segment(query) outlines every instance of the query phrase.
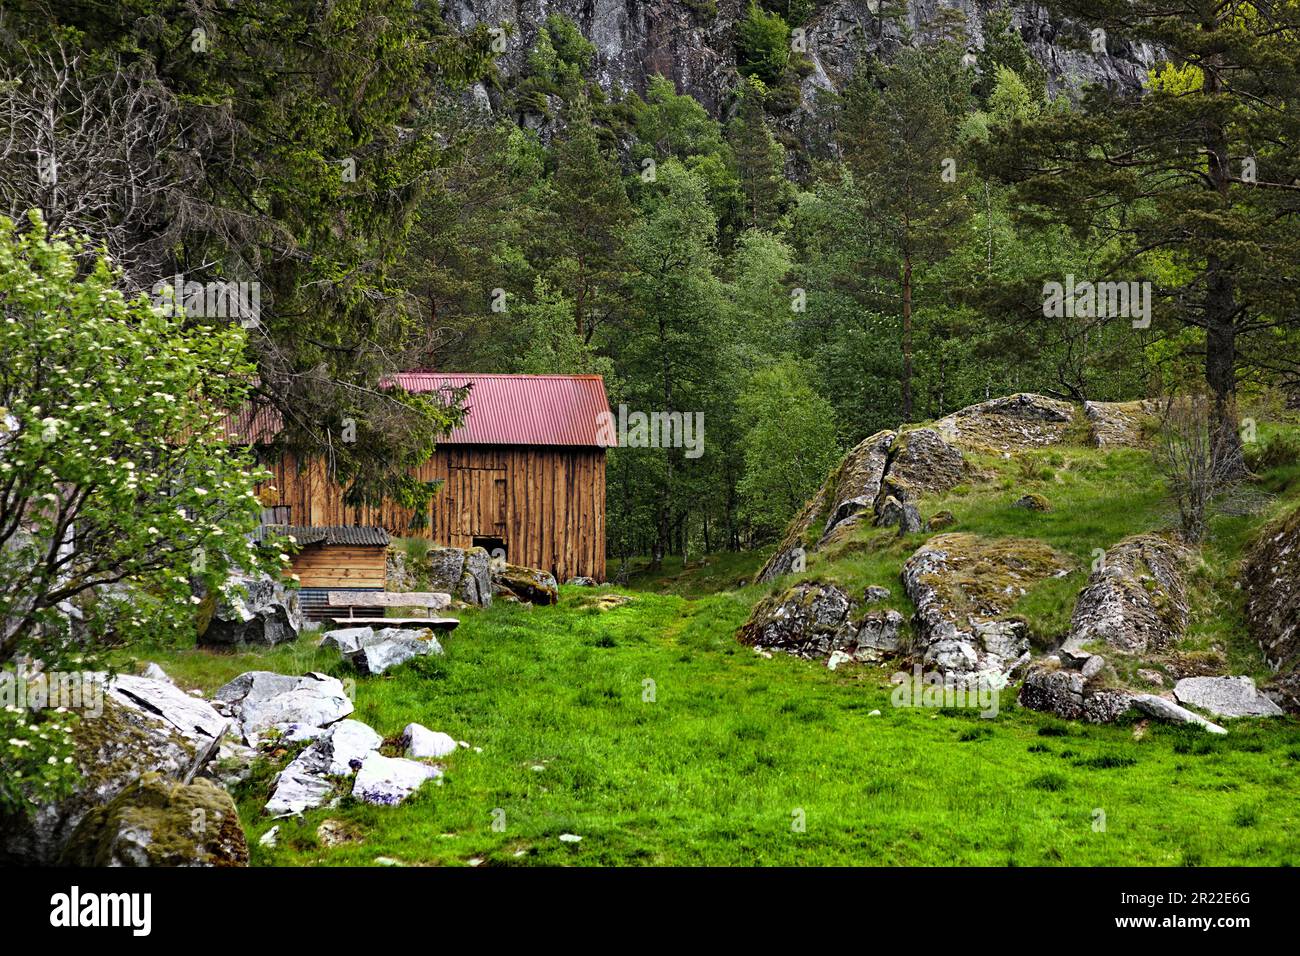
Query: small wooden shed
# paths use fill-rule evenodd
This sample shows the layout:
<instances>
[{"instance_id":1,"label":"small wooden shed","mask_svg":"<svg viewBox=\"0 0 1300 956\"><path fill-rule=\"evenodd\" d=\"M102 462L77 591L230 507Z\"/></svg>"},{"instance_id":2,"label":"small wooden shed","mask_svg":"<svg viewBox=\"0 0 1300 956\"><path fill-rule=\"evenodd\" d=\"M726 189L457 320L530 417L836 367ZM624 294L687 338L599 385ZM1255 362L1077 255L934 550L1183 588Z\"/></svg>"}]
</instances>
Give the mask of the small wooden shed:
<instances>
[{"instance_id":1,"label":"small wooden shed","mask_svg":"<svg viewBox=\"0 0 1300 956\"><path fill-rule=\"evenodd\" d=\"M383 528L358 526L281 526L274 529L293 538L298 549L291 557L292 571L299 579L301 608L308 619L323 619L331 614L327 607L327 595L330 590L363 590L384 591L386 586L386 560L390 536Z\"/></svg>"},{"instance_id":2,"label":"small wooden shed","mask_svg":"<svg viewBox=\"0 0 1300 956\"><path fill-rule=\"evenodd\" d=\"M562 582L577 575L604 581L606 556L606 450L610 435L600 426L610 410L601 376L460 374L420 371L398 374L397 383L410 392L426 392L445 387L470 387L465 423L440 441L433 456L417 470L418 478L443 482L428 508L429 524L423 529L411 529L412 512L389 502L377 507L344 505L342 488L329 478L323 461L299 462L290 455L265 463L275 476L270 483L276 501L268 503L278 523L334 528L381 528L395 536L423 536L437 544L459 547L482 546L511 563L548 570Z\"/></svg>"}]
</instances>

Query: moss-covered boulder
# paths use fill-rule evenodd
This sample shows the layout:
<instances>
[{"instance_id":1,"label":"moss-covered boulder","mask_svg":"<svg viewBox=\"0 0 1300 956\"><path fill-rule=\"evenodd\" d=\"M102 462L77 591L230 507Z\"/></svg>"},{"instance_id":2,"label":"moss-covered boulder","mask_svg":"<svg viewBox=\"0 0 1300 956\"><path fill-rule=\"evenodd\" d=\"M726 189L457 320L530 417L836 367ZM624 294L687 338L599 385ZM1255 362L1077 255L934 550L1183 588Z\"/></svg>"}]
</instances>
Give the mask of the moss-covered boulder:
<instances>
[{"instance_id":1,"label":"moss-covered boulder","mask_svg":"<svg viewBox=\"0 0 1300 956\"><path fill-rule=\"evenodd\" d=\"M491 573L492 584L496 593L516 597L521 600L535 605L555 605L558 600L558 585L554 576L548 572L533 568L506 564L493 567Z\"/></svg>"},{"instance_id":2,"label":"moss-covered boulder","mask_svg":"<svg viewBox=\"0 0 1300 956\"><path fill-rule=\"evenodd\" d=\"M127 784L113 799L87 813L74 831L63 852L60 863L75 866L246 866L248 861L248 848L234 802L224 789L204 778L185 785L152 771Z\"/></svg>"},{"instance_id":3,"label":"moss-covered boulder","mask_svg":"<svg viewBox=\"0 0 1300 956\"><path fill-rule=\"evenodd\" d=\"M757 605L737 634L740 643L758 648L776 650L806 659L828 658L837 653L844 659L863 661L881 660L898 652L902 638L903 617L893 610L872 610L860 618L856 617L857 603L836 585L813 582L804 582L769 597Z\"/></svg>"},{"instance_id":4,"label":"moss-covered boulder","mask_svg":"<svg viewBox=\"0 0 1300 956\"><path fill-rule=\"evenodd\" d=\"M1021 509L1043 513L1050 512L1052 508L1050 501L1043 495L1036 493L1029 493L1022 496L1013 502L1013 507Z\"/></svg>"},{"instance_id":5,"label":"moss-covered boulder","mask_svg":"<svg viewBox=\"0 0 1300 956\"><path fill-rule=\"evenodd\" d=\"M1134 695L1121 690L1106 687L1101 681L1084 674L1080 670L1061 667L1057 658L1051 658L1031 668L1026 675L1017 699L1022 706L1071 720L1080 720L1092 723L1110 723L1134 707Z\"/></svg>"},{"instance_id":6,"label":"moss-covered boulder","mask_svg":"<svg viewBox=\"0 0 1300 956\"><path fill-rule=\"evenodd\" d=\"M1146 534L1129 537L1108 549L1076 601L1065 647L1072 649L1100 643L1131 655L1163 650L1181 640L1187 627L1189 613L1184 574L1190 555L1183 546L1162 536Z\"/></svg>"},{"instance_id":7,"label":"moss-covered boulder","mask_svg":"<svg viewBox=\"0 0 1300 956\"><path fill-rule=\"evenodd\" d=\"M1043 542L1034 539L986 538L964 533L946 533L931 538L905 562L902 571L903 585L916 608L912 654L919 662L956 679L1005 679L1029 661L1029 638L1024 622L1009 612L1038 582L1068 574L1075 563Z\"/></svg>"},{"instance_id":8,"label":"moss-covered boulder","mask_svg":"<svg viewBox=\"0 0 1300 956\"><path fill-rule=\"evenodd\" d=\"M1075 406L1064 401L1032 393L1020 393L994 399L964 408L936 422L934 427L950 442L971 447L1007 452L1049 446L1065 442L1075 415Z\"/></svg>"},{"instance_id":9,"label":"moss-covered boulder","mask_svg":"<svg viewBox=\"0 0 1300 956\"><path fill-rule=\"evenodd\" d=\"M195 748L180 732L160 719L105 695L101 715L83 717L73 727L74 757L81 777L72 792L63 798L34 807L30 815L0 819L0 861L33 865L53 865L58 862L73 832L90 811L109 802L142 774L154 771L177 778L186 772L195 759Z\"/></svg>"},{"instance_id":10,"label":"moss-covered boulder","mask_svg":"<svg viewBox=\"0 0 1300 956\"><path fill-rule=\"evenodd\" d=\"M1295 508L1262 530L1250 548L1242 564L1241 579L1247 598L1247 617L1252 636L1261 649L1269 666L1278 674L1266 688L1283 707L1294 712L1300 712L1300 508Z\"/></svg>"}]
</instances>

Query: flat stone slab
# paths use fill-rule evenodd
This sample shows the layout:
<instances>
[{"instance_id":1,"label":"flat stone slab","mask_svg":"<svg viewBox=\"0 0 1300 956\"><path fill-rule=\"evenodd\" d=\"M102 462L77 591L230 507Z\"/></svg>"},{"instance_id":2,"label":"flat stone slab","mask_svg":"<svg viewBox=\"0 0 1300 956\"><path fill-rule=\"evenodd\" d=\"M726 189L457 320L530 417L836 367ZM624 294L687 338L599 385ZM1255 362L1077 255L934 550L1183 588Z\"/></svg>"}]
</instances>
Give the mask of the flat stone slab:
<instances>
[{"instance_id":1,"label":"flat stone slab","mask_svg":"<svg viewBox=\"0 0 1300 956\"><path fill-rule=\"evenodd\" d=\"M1152 717L1174 723L1185 723L1197 725L1213 734L1227 734L1226 729L1171 701L1155 695L1139 695L1133 698L1134 705L1140 710Z\"/></svg>"},{"instance_id":2,"label":"flat stone slab","mask_svg":"<svg viewBox=\"0 0 1300 956\"><path fill-rule=\"evenodd\" d=\"M1258 691L1252 678L1245 676L1231 677L1192 677L1179 680L1172 691L1180 704L1198 707L1222 717L1253 717L1282 716L1284 712L1278 705Z\"/></svg>"}]
</instances>

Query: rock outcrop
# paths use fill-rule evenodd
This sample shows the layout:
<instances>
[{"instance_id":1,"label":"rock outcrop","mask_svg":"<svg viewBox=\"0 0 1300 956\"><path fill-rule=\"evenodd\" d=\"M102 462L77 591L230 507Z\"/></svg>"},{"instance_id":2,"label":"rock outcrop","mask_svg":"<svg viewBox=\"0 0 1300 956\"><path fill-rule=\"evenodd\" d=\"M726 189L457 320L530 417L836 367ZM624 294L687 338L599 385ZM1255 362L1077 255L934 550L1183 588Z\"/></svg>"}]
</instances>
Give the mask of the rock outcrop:
<instances>
[{"instance_id":1,"label":"rock outcrop","mask_svg":"<svg viewBox=\"0 0 1300 956\"><path fill-rule=\"evenodd\" d=\"M1117 650L1134 654L1162 650L1179 641L1186 629L1189 614L1183 572L1189 557L1185 548L1167 539L1156 535L1138 535L1123 540L1109 549L1077 599L1065 647L1075 649L1094 643L1103 643Z\"/></svg>"},{"instance_id":2,"label":"rock outcrop","mask_svg":"<svg viewBox=\"0 0 1300 956\"><path fill-rule=\"evenodd\" d=\"M297 591L286 587L280 581L262 578L232 578L216 597L211 617L198 633L198 644L208 646L274 645L297 639L302 626L302 618Z\"/></svg>"},{"instance_id":3,"label":"rock outcrop","mask_svg":"<svg viewBox=\"0 0 1300 956\"><path fill-rule=\"evenodd\" d=\"M557 12L571 19L596 48L592 74L606 92L619 88L644 93L650 78L660 74L699 100L714 117L724 118L737 79L736 32L748 6L739 0L708 4L692 0L658 0L648 3L631 0L551 0L451 0L444 7L444 17L455 29L466 30L479 23L494 27L508 22L514 27L496 61L506 88L526 69L528 53L548 15ZM872 0L828 0L810 6L801 27L806 66L794 80L793 112L778 119L782 136L814 142L818 94L840 90L861 68L862 58L887 59L912 36L932 36L932 23L940 11L964 14L965 45L976 55L976 70L986 69L978 54L985 46L988 7L959 4L954 0L908 6L901 18L881 17ZM1045 67L1052 89L1074 88L1090 82L1135 92L1141 88L1148 68L1157 65L1153 48L1112 38L1102 53L1093 53L1087 41L1087 28L1039 5L1013 6L1013 24L1035 59ZM555 131L549 97L546 115L531 106L517 118L524 127L537 129L545 143ZM478 84L472 97L482 108L498 110L505 106L501 89Z\"/></svg>"},{"instance_id":4,"label":"rock outcrop","mask_svg":"<svg viewBox=\"0 0 1300 956\"><path fill-rule=\"evenodd\" d=\"M788 527L776 550L756 576L757 583L769 583L781 575L805 570L807 553L837 541L868 516L874 523L899 527L903 534L921 530L920 516L915 503L921 494L947 490L965 478L965 463L960 451L943 440L933 429L919 428L901 433L881 431L864 440L852 449Z\"/></svg>"},{"instance_id":5,"label":"rock outcrop","mask_svg":"<svg viewBox=\"0 0 1300 956\"><path fill-rule=\"evenodd\" d=\"M892 444L879 495L881 502L889 495L904 503L915 503L921 495L946 491L961 483L966 477L965 461L960 450L947 442L935 428L915 428L900 433Z\"/></svg>"},{"instance_id":6,"label":"rock outcrop","mask_svg":"<svg viewBox=\"0 0 1300 956\"><path fill-rule=\"evenodd\" d=\"M1010 615L1011 609L1036 583L1067 574L1074 563L1041 541L1030 539L990 539L962 533L946 533L931 538L906 561L901 572L904 586L915 607L912 656L926 666L958 681L1005 681L1029 660L1030 643L1024 622Z\"/></svg>"},{"instance_id":7,"label":"rock outcrop","mask_svg":"<svg viewBox=\"0 0 1300 956\"><path fill-rule=\"evenodd\" d=\"M1247 616L1251 634L1261 649L1268 665L1279 674L1279 682L1285 683L1285 678L1300 669L1300 508L1296 508L1263 530L1251 547L1242 564L1241 581L1247 596Z\"/></svg>"},{"instance_id":8,"label":"rock outcrop","mask_svg":"<svg viewBox=\"0 0 1300 956\"><path fill-rule=\"evenodd\" d=\"M186 785L151 771L131 782L109 801L92 809L81 821L64 850L60 863L73 866L175 867L180 866L246 866L248 861L248 847L235 804L228 793L212 781L200 778Z\"/></svg>"},{"instance_id":9,"label":"rock outcrop","mask_svg":"<svg viewBox=\"0 0 1300 956\"><path fill-rule=\"evenodd\" d=\"M1075 406L1067 402L1032 393L1019 393L1011 396L994 399L962 409L936 422L934 428L948 441L956 444L1000 452L1017 451L1064 443L1075 413Z\"/></svg>"},{"instance_id":10,"label":"rock outcrop","mask_svg":"<svg viewBox=\"0 0 1300 956\"><path fill-rule=\"evenodd\" d=\"M1086 721L1092 723L1110 723L1134 707L1134 696L1124 691L1100 686L1079 670L1063 666L1058 658L1049 658L1029 669L1026 675L1018 698L1021 705L1037 711L1054 714L1065 719Z\"/></svg>"}]
</instances>

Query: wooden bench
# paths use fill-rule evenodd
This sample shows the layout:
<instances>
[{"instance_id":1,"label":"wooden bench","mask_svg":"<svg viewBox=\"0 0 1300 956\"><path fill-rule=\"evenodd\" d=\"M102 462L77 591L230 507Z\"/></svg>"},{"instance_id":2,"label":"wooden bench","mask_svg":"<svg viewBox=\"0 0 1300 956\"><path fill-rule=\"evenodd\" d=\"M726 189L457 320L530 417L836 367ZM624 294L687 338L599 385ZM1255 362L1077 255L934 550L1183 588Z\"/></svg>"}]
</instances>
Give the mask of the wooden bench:
<instances>
[{"instance_id":1,"label":"wooden bench","mask_svg":"<svg viewBox=\"0 0 1300 956\"><path fill-rule=\"evenodd\" d=\"M330 591L326 594L328 607L348 608L348 615L331 618L338 625L397 627L420 627L444 630L454 629L460 621L456 618L434 617L432 611L448 607L452 599L448 593L439 592ZM366 608L423 607L427 616L410 618L390 617L356 617L355 611L357 607Z\"/></svg>"}]
</instances>

